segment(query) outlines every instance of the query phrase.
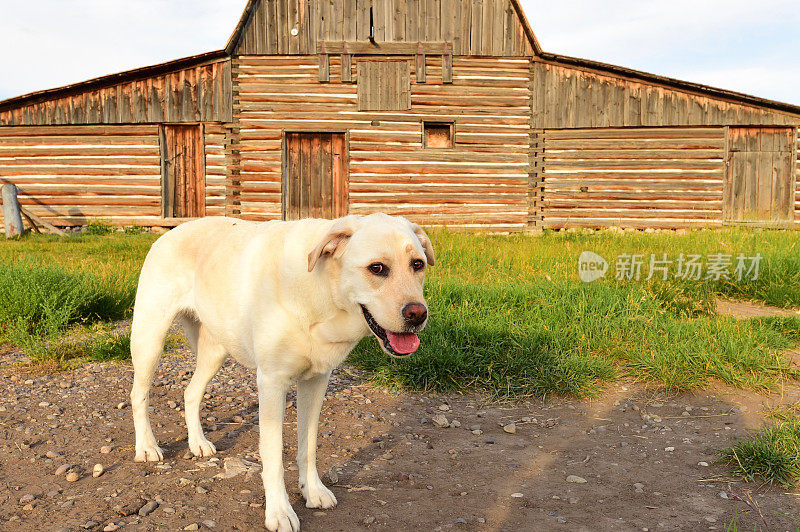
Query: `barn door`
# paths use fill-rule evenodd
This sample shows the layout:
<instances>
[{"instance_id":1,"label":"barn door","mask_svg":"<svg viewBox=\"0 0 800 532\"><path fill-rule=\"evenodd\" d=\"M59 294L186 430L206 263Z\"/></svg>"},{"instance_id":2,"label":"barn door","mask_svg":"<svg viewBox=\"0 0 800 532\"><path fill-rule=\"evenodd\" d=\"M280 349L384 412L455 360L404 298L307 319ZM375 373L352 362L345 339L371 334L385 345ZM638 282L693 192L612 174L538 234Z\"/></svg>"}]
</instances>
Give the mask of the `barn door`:
<instances>
[{"instance_id":1,"label":"barn door","mask_svg":"<svg viewBox=\"0 0 800 532\"><path fill-rule=\"evenodd\" d=\"M728 150L726 176L724 190L723 217L726 222L735 223L754 223L764 225L782 225L793 221L793 175L792 171L794 130L789 128L731 127L728 131Z\"/></svg>"},{"instance_id":2,"label":"barn door","mask_svg":"<svg viewBox=\"0 0 800 532\"><path fill-rule=\"evenodd\" d=\"M164 217L201 217L205 215L205 158L202 125L164 125L161 129L162 203Z\"/></svg>"},{"instance_id":3,"label":"barn door","mask_svg":"<svg viewBox=\"0 0 800 532\"><path fill-rule=\"evenodd\" d=\"M284 219L290 220L314 217L319 218L334 218L346 215L348 206L348 157L345 133L287 132L284 139L284 148L282 190L282 210Z\"/></svg>"}]
</instances>

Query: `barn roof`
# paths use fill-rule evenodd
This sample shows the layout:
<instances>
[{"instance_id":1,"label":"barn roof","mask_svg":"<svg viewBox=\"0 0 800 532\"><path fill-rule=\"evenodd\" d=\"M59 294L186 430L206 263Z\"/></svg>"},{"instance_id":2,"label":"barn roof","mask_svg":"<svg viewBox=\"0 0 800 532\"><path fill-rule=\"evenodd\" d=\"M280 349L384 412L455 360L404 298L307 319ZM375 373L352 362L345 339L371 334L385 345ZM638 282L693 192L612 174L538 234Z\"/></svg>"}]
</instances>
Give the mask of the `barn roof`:
<instances>
[{"instance_id":1,"label":"barn roof","mask_svg":"<svg viewBox=\"0 0 800 532\"><path fill-rule=\"evenodd\" d=\"M181 58L157 64L94 78L65 86L32 92L0 101L0 112L22 106L78 93L90 91L129 81L147 78L156 75L175 71L217 61L229 57L224 49Z\"/></svg>"},{"instance_id":2,"label":"barn roof","mask_svg":"<svg viewBox=\"0 0 800 532\"><path fill-rule=\"evenodd\" d=\"M557 54L543 51L518 0L509 0L521 21L527 37L537 58L548 62L605 72L623 77L657 84L676 89L705 95L726 100L800 115L800 106L762 98L743 93L658 75L615 65ZM155 75L195 66L224 59L232 54L252 12L260 0L248 0L242 16L223 49L182 58L162 63L95 78L81 82L60 87L25 94L0 101L0 112L26 105L72 94L94 90L127 81L145 78Z\"/></svg>"}]
</instances>

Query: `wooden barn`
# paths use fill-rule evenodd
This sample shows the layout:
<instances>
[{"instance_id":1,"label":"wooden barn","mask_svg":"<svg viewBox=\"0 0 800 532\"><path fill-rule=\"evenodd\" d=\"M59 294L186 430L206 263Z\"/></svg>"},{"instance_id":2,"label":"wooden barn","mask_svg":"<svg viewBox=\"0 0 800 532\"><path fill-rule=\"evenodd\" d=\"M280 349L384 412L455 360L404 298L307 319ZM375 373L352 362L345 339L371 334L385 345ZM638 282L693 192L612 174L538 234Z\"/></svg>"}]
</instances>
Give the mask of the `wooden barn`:
<instances>
[{"instance_id":1,"label":"wooden barn","mask_svg":"<svg viewBox=\"0 0 800 532\"><path fill-rule=\"evenodd\" d=\"M797 150L800 107L615 66L543 52L517 0L250 0L225 49L0 101L0 181L17 184L23 207L54 225L77 225L99 217L120 224L167 226L202 215L226 215L259 220L381 211L405 215L419 223L484 230L511 231L582 226L685 227L742 224L800 227Z\"/></svg>"}]
</instances>

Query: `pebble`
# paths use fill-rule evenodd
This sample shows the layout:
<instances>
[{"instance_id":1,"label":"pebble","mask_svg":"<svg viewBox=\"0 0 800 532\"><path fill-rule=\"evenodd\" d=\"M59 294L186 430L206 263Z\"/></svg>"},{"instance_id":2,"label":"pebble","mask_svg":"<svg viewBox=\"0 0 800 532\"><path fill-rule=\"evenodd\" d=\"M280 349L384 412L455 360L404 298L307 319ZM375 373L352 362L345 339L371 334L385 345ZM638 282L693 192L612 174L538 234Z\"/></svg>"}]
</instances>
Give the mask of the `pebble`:
<instances>
[{"instance_id":1,"label":"pebble","mask_svg":"<svg viewBox=\"0 0 800 532\"><path fill-rule=\"evenodd\" d=\"M54 451L50 450L51 451L47 451L46 456L47 458L54 459L60 458L61 456L60 454Z\"/></svg>"},{"instance_id":2,"label":"pebble","mask_svg":"<svg viewBox=\"0 0 800 532\"><path fill-rule=\"evenodd\" d=\"M118 410L122 410L122 409L126 408L127 404L126 402L121 402L117 404L117 408Z\"/></svg>"},{"instance_id":3,"label":"pebble","mask_svg":"<svg viewBox=\"0 0 800 532\"><path fill-rule=\"evenodd\" d=\"M449 426L449 422L447 418L442 414L437 414L432 417L432 421L437 427L444 428Z\"/></svg>"},{"instance_id":4,"label":"pebble","mask_svg":"<svg viewBox=\"0 0 800 532\"><path fill-rule=\"evenodd\" d=\"M482 430L478 429L475 429L470 432L474 435L481 435L483 433Z\"/></svg>"},{"instance_id":5,"label":"pebble","mask_svg":"<svg viewBox=\"0 0 800 532\"><path fill-rule=\"evenodd\" d=\"M728 499L729 497L726 491L720 491L718 494L719 497L723 499Z\"/></svg>"},{"instance_id":6,"label":"pebble","mask_svg":"<svg viewBox=\"0 0 800 532\"><path fill-rule=\"evenodd\" d=\"M587 481L585 478L575 475L568 475L566 478L566 482L573 483L587 483Z\"/></svg>"},{"instance_id":7,"label":"pebble","mask_svg":"<svg viewBox=\"0 0 800 532\"><path fill-rule=\"evenodd\" d=\"M699 463L698 461L698 466L705 467L709 467L709 465L708 463L704 461L700 461Z\"/></svg>"},{"instance_id":8,"label":"pebble","mask_svg":"<svg viewBox=\"0 0 800 532\"><path fill-rule=\"evenodd\" d=\"M203 526L207 528L212 529L216 527L216 523L214 520L210 520L210 519L202 522Z\"/></svg>"},{"instance_id":9,"label":"pebble","mask_svg":"<svg viewBox=\"0 0 800 532\"><path fill-rule=\"evenodd\" d=\"M138 516L145 517L151 513L158 508L159 504L157 501L152 500L148 502L138 510Z\"/></svg>"},{"instance_id":10,"label":"pebble","mask_svg":"<svg viewBox=\"0 0 800 532\"><path fill-rule=\"evenodd\" d=\"M121 527L120 526L112 522L107 525L103 528L103 532L112 532L117 530Z\"/></svg>"},{"instance_id":11,"label":"pebble","mask_svg":"<svg viewBox=\"0 0 800 532\"><path fill-rule=\"evenodd\" d=\"M204 494L208 493L209 490L208 489L201 486L197 486L195 490L198 494Z\"/></svg>"},{"instance_id":12,"label":"pebble","mask_svg":"<svg viewBox=\"0 0 800 532\"><path fill-rule=\"evenodd\" d=\"M521 498L525 496L521 493L517 492L513 493L511 495L512 498Z\"/></svg>"},{"instance_id":13,"label":"pebble","mask_svg":"<svg viewBox=\"0 0 800 532\"><path fill-rule=\"evenodd\" d=\"M675 449L675 447L671 446L667 446L669 447L665 447L664 450L666 452L673 452Z\"/></svg>"},{"instance_id":14,"label":"pebble","mask_svg":"<svg viewBox=\"0 0 800 532\"><path fill-rule=\"evenodd\" d=\"M97 478L101 476L105 471L104 467L103 465L98 463L99 464L95 464L93 468L92 473L93 478Z\"/></svg>"},{"instance_id":15,"label":"pebble","mask_svg":"<svg viewBox=\"0 0 800 532\"><path fill-rule=\"evenodd\" d=\"M494 438L490 436L485 439L485 442L488 444L493 444L495 443L495 439Z\"/></svg>"},{"instance_id":16,"label":"pebble","mask_svg":"<svg viewBox=\"0 0 800 532\"><path fill-rule=\"evenodd\" d=\"M199 526L197 523L193 523L184 527L183 530L188 531L194 531L199 530Z\"/></svg>"},{"instance_id":17,"label":"pebble","mask_svg":"<svg viewBox=\"0 0 800 532\"><path fill-rule=\"evenodd\" d=\"M36 496L32 494L26 494L21 497L19 501L20 504L23 505L27 504L35 500Z\"/></svg>"},{"instance_id":18,"label":"pebble","mask_svg":"<svg viewBox=\"0 0 800 532\"><path fill-rule=\"evenodd\" d=\"M70 471L66 476L66 480L69 482L75 482L79 480L80 479L80 475L76 472L74 471Z\"/></svg>"},{"instance_id":19,"label":"pebble","mask_svg":"<svg viewBox=\"0 0 800 532\"><path fill-rule=\"evenodd\" d=\"M102 446L100 449L100 453L103 454L107 454L111 453L112 449L112 447L110 446Z\"/></svg>"},{"instance_id":20,"label":"pebble","mask_svg":"<svg viewBox=\"0 0 800 532\"><path fill-rule=\"evenodd\" d=\"M99 525L99 523L91 520L88 520L83 526L84 529L91 529Z\"/></svg>"},{"instance_id":21,"label":"pebble","mask_svg":"<svg viewBox=\"0 0 800 532\"><path fill-rule=\"evenodd\" d=\"M364 518L363 523L363 524L368 525L369 525L375 522L375 517L373 516L368 516Z\"/></svg>"},{"instance_id":22,"label":"pebble","mask_svg":"<svg viewBox=\"0 0 800 532\"><path fill-rule=\"evenodd\" d=\"M73 465L69 464L63 464L56 469L54 475L59 476L63 474L73 467Z\"/></svg>"},{"instance_id":23,"label":"pebble","mask_svg":"<svg viewBox=\"0 0 800 532\"><path fill-rule=\"evenodd\" d=\"M465 518L458 518L456 520L455 518L454 524L459 525L459 524L464 525L468 524Z\"/></svg>"},{"instance_id":24,"label":"pebble","mask_svg":"<svg viewBox=\"0 0 800 532\"><path fill-rule=\"evenodd\" d=\"M516 423L515 425L514 421L503 426L503 431L510 434L515 434L516 432Z\"/></svg>"},{"instance_id":25,"label":"pebble","mask_svg":"<svg viewBox=\"0 0 800 532\"><path fill-rule=\"evenodd\" d=\"M645 485L642 483L638 483L638 482L634 484L635 491L638 493L643 493Z\"/></svg>"}]
</instances>

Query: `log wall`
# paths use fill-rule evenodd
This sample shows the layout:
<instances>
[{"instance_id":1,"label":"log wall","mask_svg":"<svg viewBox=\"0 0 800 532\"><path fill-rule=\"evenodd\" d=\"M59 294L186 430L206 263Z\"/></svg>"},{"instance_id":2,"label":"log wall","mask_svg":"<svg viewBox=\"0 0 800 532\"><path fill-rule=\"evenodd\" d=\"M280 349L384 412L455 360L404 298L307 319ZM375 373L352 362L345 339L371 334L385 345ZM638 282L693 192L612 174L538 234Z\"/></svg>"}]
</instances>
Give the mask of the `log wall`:
<instances>
[{"instance_id":1,"label":"log wall","mask_svg":"<svg viewBox=\"0 0 800 532\"><path fill-rule=\"evenodd\" d=\"M800 116L756 106L743 104L650 83L646 83L581 68L544 62L537 59L534 63L534 123L536 128L583 128L608 127L736 125L777 125L800 124Z\"/></svg>"},{"instance_id":2,"label":"log wall","mask_svg":"<svg viewBox=\"0 0 800 532\"><path fill-rule=\"evenodd\" d=\"M544 226L550 228L619 226L645 228L674 228L722 225L722 218L726 147L725 128L649 128L548 130L544 132Z\"/></svg>"},{"instance_id":3,"label":"log wall","mask_svg":"<svg viewBox=\"0 0 800 532\"><path fill-rule=\"evenodd\" d=\"M11 182L18 186L20 202L34 213L55 225L82 225L93 219L104 219L120 225L159 225L165 223L162 216L160 152L158 126L154 125L133 126L72 126L0 127L0 183ZM229 132L219 125L209 124L205 128L206 179L207 213L211 215L224 215L227 150L229 146Z\"/></svg>"},{"instance_id":4,"label":"log wall","mask_svg":"<svg viewBox=\"0 0 800 532\"><path fill-rule=\"evenodd\" d=\"M0 111L0 125L67 125L90 124L136 124L166 122L192 122L205 121L230 122L231 116L230 59L94 89L89 89L28 104L8 110Z\"/></svg>"},{"instance_id":5,"label":"log wall","mask_svg":"<svg viewBox=\"0 0 800 532\"><path fill-rule=\"evenodd\" d=\"M526 226L531 96L528 60L510 57L486 59L455 57L453 84L442 84L440 59L428 58L427 83L414 84L414 61L409 59L412 76L411 111L358 112L356 83L342 83L339 57L331 57L331 83L318 83L318 57L244 56L234 60L235 131L240 139L231 151L242 160L232 168L230 213L261 220L281 217L281 142L283 130L349 131L350 158L350 213L359 214L380 211L407 216L421 223L498 230L522 229ZM425 149L422 145L422 120L455 121L455 147L451 149Z\"/></svg>"},{"instance_id":6,"label":"log wall","mask_svg":"<svg viewBox=\"0 0 800 532\"><path fill-rule=\"evenodd\" d=\"M313 54L321 41L366 41L370 35L370 5L373 8L374 37L377 42L452 42L454 55L514 56L532 56L533 52L524 27L510 0L258 0L245 24L239 42L234 48L234 55ZM297 29L297 35L292 35L292 29Z\"/></svg>"}]
</instances>

